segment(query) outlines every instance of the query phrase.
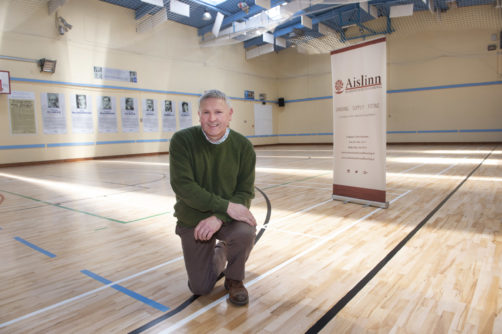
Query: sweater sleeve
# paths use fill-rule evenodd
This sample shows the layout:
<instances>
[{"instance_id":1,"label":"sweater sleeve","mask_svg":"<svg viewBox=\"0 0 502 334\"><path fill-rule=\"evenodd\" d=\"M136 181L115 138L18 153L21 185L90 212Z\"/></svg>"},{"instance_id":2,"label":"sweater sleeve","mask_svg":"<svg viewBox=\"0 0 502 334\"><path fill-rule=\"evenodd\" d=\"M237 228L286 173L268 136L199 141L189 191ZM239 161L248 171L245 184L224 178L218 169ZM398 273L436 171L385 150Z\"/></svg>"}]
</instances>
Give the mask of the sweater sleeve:
<instances>
[{"instance_id":1,"label":"sweater sleeve","mask_svg":"<svg viewBox=\"0 0 502 334\"><path fill-rule=\"evenodd\" d=\"M189 149L190 144L186 142L183 137L177 133L173 135L170 144L169 160L170 162L170 182L172 187L178 198L182 200L186 205L196 210L203 212L214 212L225 213L228 207L229 201L209 192L203 188L195 181L194 176L192 162Z\"/></svg>"}]
</instances>

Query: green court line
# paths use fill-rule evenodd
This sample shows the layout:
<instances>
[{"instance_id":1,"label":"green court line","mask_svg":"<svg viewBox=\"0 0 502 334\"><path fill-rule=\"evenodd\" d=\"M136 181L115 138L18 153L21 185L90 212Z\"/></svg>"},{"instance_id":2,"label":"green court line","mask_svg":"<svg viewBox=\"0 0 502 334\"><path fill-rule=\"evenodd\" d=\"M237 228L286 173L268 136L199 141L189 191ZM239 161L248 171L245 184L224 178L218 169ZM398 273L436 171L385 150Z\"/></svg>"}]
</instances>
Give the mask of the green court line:
<instances>
[{"instance_id":1,"label":"green court line","mask_svg":"<svg viewBox=\"0 0 502 334\"><path fill-rule=\"evenodd\" d=\"M45 201L41 200L28 196L4 190L0 190L6 193L17 196L37 202L52 206L87 215L103 219L114 222L123 224L127 224L140 221L159 216L172 213L172 211L168 211L136 219L128 221L124 221L108 217L103 216L89 212L72 208L66 206ZM312 179L329 174L330 172L308 177L302 179L271 186L263 188L265 190L282 186L290 184L302 182L307 180Z\"/></svg>"},{"instance_id":2,"label":"green court line","mask_svg":"<svg viewBox=\"0 0 502 334\"><path fill-rule=\"evenodd\" d=\"M56 207L64 209L71 211L80 213L103 219L117 223L126 224L139 221L158 216L166 214L171 213L170 211L165 212L146 217L140 218L134 220L128 221L124 221L108 217L103 216L89 212L72 208L66 206L45 201L28 196L8 191L4 190L0 190L1 191L7 193L37 202Z\"/></svg>"},{"instance_id":3,"label":"green court line","mask_svg":"<svg viewBox=\"0 0 502 334\"><path fill-rule=\"evenodd\" d=\"M314 176L309 177L302 179L289 182L287 182L280 184L270 186L263 188L264 190L269 189L286 185L296 183L302 182L307 180L315 178L329 174L331 174L331 172L327 172L329 173L325 173Z\"/></svg>"},{"instance_id":4,"label":"green court line","mask_svg":"<svg viewBox=\"0 0 502 334\"><path fill-rule=\"evenodd\" d=\"M138 221L147 219L159 216L172 213L171 211L168 211L160 213L145 217L125 222L125 223L129 223L136 222Z\"/></svg>"}]
</instances>

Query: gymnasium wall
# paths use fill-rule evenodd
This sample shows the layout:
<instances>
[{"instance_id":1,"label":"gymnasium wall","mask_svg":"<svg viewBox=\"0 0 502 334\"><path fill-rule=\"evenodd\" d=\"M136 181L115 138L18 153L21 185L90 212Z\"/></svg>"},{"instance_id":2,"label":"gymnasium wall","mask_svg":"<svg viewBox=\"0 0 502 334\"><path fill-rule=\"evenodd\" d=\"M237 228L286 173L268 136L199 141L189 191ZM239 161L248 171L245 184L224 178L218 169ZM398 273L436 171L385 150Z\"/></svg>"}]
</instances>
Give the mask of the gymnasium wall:
<instances>
[{"instance_id":1,"label":"gymnasium wall","mask_svg":"<svg viewBox=\"0 0 502 334\"><path fill-rule=\"evenodd\" d=\"M502 26L502 10L495 9L492 5L451 9L445 13L433 14L428 11L414 13L412 17L397 18L392 20L393 33L387 36L388 83L387 90L388 142L502 142L502 51L498 42ZM324 49L322 54L301 54L293 48L282 52L278 69L278 94L285 97L286 105L278 111L278 137L280 143L333 142L329 135L333 130L330 55ZM488 44L497 44L497 51L487 51ZM377 32L379 22L372 23ZM494 35L498 40L492 41Z\"/></svg>"},{"instance_id":2,"label":"gymnasium wall","mask_svg":"<svg viewBox=\"0 0 502 334\"><path fill-rule=\"evenodd\" d=\"M313 53L306 48L292 48L246 61L242 44L208 48L200 48L196 29L172 22L165 22L144 33L137 33L133 11L96 0L69 0L57 12L74 26L62 37L56 32L55 15L48 15L46 3L35 0L0 1L0 55L37 59L42 58L57 59L56 74L40 73L38 65L31 63L0 59L0 70L10 70L13 90L34 92L37 121L37 133L33 135L11 135L7 95L0 95L0 164L145 153L168 152L170 132L144 132L141 124L137 133L123 133L118 111L118 132L106 134L97 132L96 98L104 94L116 97L133 96L140 102L146 98L192 102L193 124L198 124L196 109L198 97L204 90L216 87L225 91L230 96L235 110L231 126L250 138L255 145L282 143L332 143L332 95L329 51L341 46L335 43ZM496 43L490 39L502 30L501 12L488 5L453 9L445 13L416 12L413 17L392 19L393 34L387 35L388 67L388 142L443 142L502 141L502 50L488 51L486 45ZM67 133L58 135L43 133L41 110L41 94L48 92L63 93L66 100ZM269 103L283 96L287 104L282 108L272 102L274 131L270 136L254 136L254 105L258 102L243 100L243 90L253 90L255 94L266 93ZM69 97L76 93L88 94L92 97L94 132L90 134L72 134ZM98 66L137 71L138 83L107 81L94 78L93 66ZM382 18L368 24L378 26Z\"/></svg>"},{"instance_id":3,"label":"gymnasium wall","mask_svg":"<svg viewBox=\"0 0 502 334\"><path fill-rule=\"evenodd\" d=\"M250 62L246 61L242 43L215 48L200 48L196 29L172 22L164 22L144 33L137 33L133 11L96 0L69 0L57 12L73 25L72 29L61 37L56 30L55 15L49 15L46 3L32 0L0 1L0 55L33 59L47 58L57 60L56 73L41 73L38 65L34 63L0 59L0 70L10 71L12 90L31 92L35 94L37 133L29 135L11 134L7 94L0 95L0 164L132 154L137 154L168 151L171 132L144 132L140 122L139 132L125 133L121 131L120 108L117 107L118 121L118 133L99 133L96 114L97 98L102 95L115 96L118 107L122 96L137 98L140 111L143 98L155 99L159 105L162 100L169 99L175 102L188 101L192 104L193 124L198 124L197 108L198 98L204 90L215 88L225 91L231 100L234 111L232 127L250 138L255 145L277 143L277 137L254 137L254 102L244 100L244 90L253 90L257 94L266 92L268 100L277 100L277 82L273 69L277 60L275 54L258 58ZM61 93L65 95L67 134L44 134L41 107L41 93ZM92 100L94 130L92 134L80 134L72 133L70 109L70 98L72 94L89 94ZM94 66L136 71L138 82L108 81L94 78ZM273 114L278 106L272 103Z\"/></svg>"}]
</instances>

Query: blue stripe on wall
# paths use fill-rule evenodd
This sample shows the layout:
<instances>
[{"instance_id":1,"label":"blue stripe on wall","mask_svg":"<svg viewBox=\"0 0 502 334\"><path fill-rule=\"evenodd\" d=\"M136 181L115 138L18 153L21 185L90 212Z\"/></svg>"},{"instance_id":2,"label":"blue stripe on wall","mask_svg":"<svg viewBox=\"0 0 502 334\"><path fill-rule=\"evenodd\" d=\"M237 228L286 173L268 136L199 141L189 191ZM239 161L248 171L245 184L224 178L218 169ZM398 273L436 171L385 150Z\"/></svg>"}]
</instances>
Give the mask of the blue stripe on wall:
<instances>
[{"instance_id":1,"label":"blue stripe on wall","mask_svg":"<svg viewBox=\"0 0 502 334\"><path fill-rule=\"evenodd\" d=\"M95 143L93 142L68 142L64 143L51 143L47 144L47 147L55 147L72 146L86 146L95 145Z\"/></svg>"},{"instance_id":2,"label":"blue stripe on wall","mask_svg":"<svg viewBox=\"0 0 502 334\"><path fill-rule=\"evenodd\" d=\"M114 284L110 286L118 291L119 291L131 297L163 312L166 312L169 308L155 301L141 295L135 292L117 284ZM111 284L112 282L103 277L100 276L88 270L81 270L81 274L82 273L104 284Z\"/></svg>"},{"instance_id":3,"label":"blue stripe on wall","mask_svg":"<svg viewBox=\"0 0 502 334\"><path fill-rule=\"evenodd\" d=\"M170 140L166 139L145 139L141 140L136 140L137 143L141 143L154 142L167 142Z\"/></svg>"},{"instance_id":4,"label":"blue stripe on wall","mask_svg":"<svg viewBox=\"0 0 502 334\"><path fill-rule=\"evenodd\" d=\"M159 90L133 87L109 85L89 84L46 80L11 77L11 81L42 83L52 84L69 85L80 87L115 89L127 90L145 92L150 92L166 94L197 96L200 97L200 93L181 92L175 91ZM489 81L491 82L468 83L461 84L445 85L425 87L409 88L405 89L389 90L386 92L389 94L396 93L443 89L472 87L494 85L502 84L502 81ZM302 102L315 100L332 99L332 96L323 96L319 97L300 99L285 100L285 103ZM259 100L242 98L238 97L228 97L231 99L236 100L256 102L262 102ZM267 100L268 103L278 103L277 101Z\"/></svg>"},{"instance_id":5,"label":"blue stripe on wall","mask_svg":"<svg viewBox=\"0 0 502 334\"><path fill-rule=\"evenodd\" d=\"M463 130L459 130L459 132L502 132L502 129L465 129Z\"/></svg>"},{"instance_id":6,"label":"blue stripe on wall","mask_svg":"<svg viewBox=\"0 0 502 334\"><path fill-rule=\"evenodd\" d=\"M412 88L404 89L392 90L388 90L387 93L392 94L392 93L411 92L417 91L432 90L446 89L471 87L482 86L495 85L502 84L502 81L491 81L491 82L469 83L462 84L446 85L436 86L424 87Z\"/></svg>"},{"instance_id":7,"label":"blue stripe on wall","mask_svg":"<svg viewBox=\"0 0 502 334\"><path fill-rule=\"evenodd\" d=\"M68 85L80 87L99 88L113 89L130 90L132 91L151 92L166 94L185 95L197 96L201 96L201 94L193 93L160 90L140 88L123 86L106 85L92 84L76 83L72 82L56 81L45 80L33 79L20 78L16 77L11 77L11 81L29 82L36 83L58 84L63 85Z\"/></svg>"},{"instance_id":8,"label":"blue stripe on wall","mask_svg":"<svg viewBox=\"0 0 502 334\"><path fill-rule=\"evenodd\" d=\"M87 142L76 142L56 143L42 144L20 145L12 145L0 146L0 150L35 148L56 147L88 146L95 145L118 144L143 143L160 142L169 142L169 139L146 139L140 140L127 140L107 141ZM401 130L387 131L387 134L412 134L443 133L477 133L498 132L502 132L502 129L462 129L458 130L407 130L399 131ZM324 133L313 133L281 134L259 135L251 135L245 137L249 138L261 138L282 137L305 136L333 136L332 132L328 132Z\"/></svg>"},{"instance_id":9,"label":"blue stripe on wall","mask_svg":"<svg viewBox=\"0 0 502 334\"><path fill-rule=\"evenodd\" d=\"M135 143L135 140L118 140L116 141L98 141L97 140L96 145L113 144L118 144L131 143Z\"/></svg>"},{"instance_id":10,"label":"blue stripe on wall","mask_svg":"<svg viewBox=\"0 0 502 334\"><path fill-rule=\"evenodd\" d=\"M458 130L420 130L416 131L419 133L458 133Z\"/></svg>"},{"instance_id":11,"label":"blue stripe on wall","mask_svg":"<svg viewBox=\"0 0 502 334\"><path fill-rule=\"evenodd\" d=\"M0 146L0 150L17 149L36 148L45 148L45 144L31 144L27 145L6 145Z\"/></svg>"}]
</instances>

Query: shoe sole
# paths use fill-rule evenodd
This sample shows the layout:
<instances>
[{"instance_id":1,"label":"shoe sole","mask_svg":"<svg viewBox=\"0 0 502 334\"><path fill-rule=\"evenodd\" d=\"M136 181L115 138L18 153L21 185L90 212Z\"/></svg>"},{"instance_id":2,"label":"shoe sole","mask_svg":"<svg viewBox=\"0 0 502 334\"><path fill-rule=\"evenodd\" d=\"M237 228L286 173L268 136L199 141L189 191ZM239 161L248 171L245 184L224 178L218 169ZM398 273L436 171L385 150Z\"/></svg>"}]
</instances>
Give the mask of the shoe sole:
<instances>
[{"instance_id":1,"label":"shoe sole","mask_svg":"<svg viewBox=\"0 0 502 334\"><path fill-rule=\"evenodd\" d=\"M248 304L249 300L246 300L241 302L235 301L229 298L229 301L233 304L237 306L244 306Z\"/></svg>"}]
</instances>

